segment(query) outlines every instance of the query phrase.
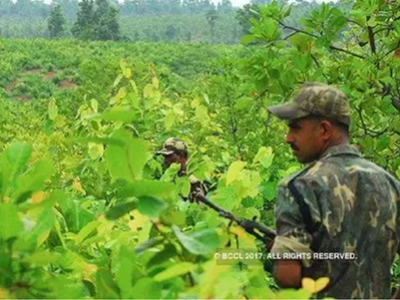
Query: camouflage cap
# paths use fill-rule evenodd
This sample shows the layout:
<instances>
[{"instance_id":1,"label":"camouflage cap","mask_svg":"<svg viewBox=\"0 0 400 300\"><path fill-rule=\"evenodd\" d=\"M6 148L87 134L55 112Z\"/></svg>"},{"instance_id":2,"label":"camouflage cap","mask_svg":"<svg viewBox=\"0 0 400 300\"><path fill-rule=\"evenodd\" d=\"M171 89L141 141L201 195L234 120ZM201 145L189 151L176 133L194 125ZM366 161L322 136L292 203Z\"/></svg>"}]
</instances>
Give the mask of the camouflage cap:
<instances>
[{"instance_id":1,"label":"camouflage cap","mask_svg":"<svg viewBox=\"0 0 400 300\"><path fill-rule=\"evenodd\" d=\"M156 154L159 155L170 155L174 153L180 152L187 153L187 147L186 143L182 140L177 138L171 137L172 138L168 138L164 143L163 148L161 151L157 151Z\"/></svg>"},{"instance_id":2,"label":"camouflage cap","mask_svg":"<svg viewBox=\"0 0 400 300\"><path fill-rule=\"evenodd\" d=\"M279 118L285 120L291 120L305 117L310 115L327 117L328 118L345 124L350 125L350 109L347 97L343 92L336 88L336 87L320 83L308 83L303 86L296 95L291 102L286 103L274 106L268 108L268 111Z\"/></svg>"}]
</instances>

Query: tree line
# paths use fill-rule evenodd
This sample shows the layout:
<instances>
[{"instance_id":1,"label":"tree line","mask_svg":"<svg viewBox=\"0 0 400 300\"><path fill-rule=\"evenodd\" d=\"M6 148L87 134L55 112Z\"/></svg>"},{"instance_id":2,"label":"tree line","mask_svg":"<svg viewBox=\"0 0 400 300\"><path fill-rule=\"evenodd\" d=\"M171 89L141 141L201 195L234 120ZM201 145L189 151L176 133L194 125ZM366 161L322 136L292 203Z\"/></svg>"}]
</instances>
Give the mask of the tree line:
<instances>
[{"instance_id":1,"label":"tree line","mask_svg":"<svg viewBox=\"0 0 400 300\"><path fill-rule=\"evenodd\" d=\"M138 41L173 41L223 43L227 44L238 43L241 36L248 33L251 26L250 19L258 17L253 13L258 11L262 5L269 4L273 0L253 0L242 8L234 8L230 0L223 0L215 5L209 0L126 0L120 3L116 0L53 0L51 4L47 4L42 0L31 1L27 0L1 0L0 5L0 36L9 37L73 37L86 40L115 40ZM292 13L287 21L287 25L297 25L300 16L306 16L310 10L317 8L321 4L297 0L293 4ZM287 4L289 0L278 1L282 5Z\"/></svg>"}]
</instances>

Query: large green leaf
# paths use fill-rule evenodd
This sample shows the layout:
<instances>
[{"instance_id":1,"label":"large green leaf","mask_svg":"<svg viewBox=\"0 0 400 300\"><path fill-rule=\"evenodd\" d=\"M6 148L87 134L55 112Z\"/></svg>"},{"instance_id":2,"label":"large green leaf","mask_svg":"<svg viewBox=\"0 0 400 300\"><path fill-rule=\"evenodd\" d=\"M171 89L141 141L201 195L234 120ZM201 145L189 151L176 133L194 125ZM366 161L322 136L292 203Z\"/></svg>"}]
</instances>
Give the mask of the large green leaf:
<instances>
[{"instance_id":1,"label":"large green leaf","mask_svg":"<svg viewBox=\"0 0 400 300\"><path fill-rule=\"evenodd\" d=\"M240 178L242 170L246 165L246 163L241 161L235 161L230 165L227 173L227 177L226 181L227 185Z\"/></svg>"},{"instance_id":2,"label":"large green leaf","mask_svg":"<svg viewBox=\"0 0 400 300\"><path fill-rule=\"evenodd\" d=\"M233 187L227 186L229 187L221 187L216 190L210 198L210 200L214 202L216 204L227 210L230 210L234 209L237 203L237 198L238 196L236 191Z\"/></svg>"},{"instance_id":3,"label":"large green leaf","mask_svg":"<svg viewBox=\"0 0 400 300\"><path fill-rule=\"evenodd\" d=\"M0 203L0 239L6 240L12 237L17 237L23 229L23 224L18 215L18 209L15 204L7 203Z\"/></svg>"},{"instance_id":4,"label":"large green leaf","mask_svg":"<svg viewBox=\"0 0 400 300\"><path fill-rule=\"evenodd\" d=\"M56 255L47 250L40 250L28 256L23 259L23 262L35 265L43 266L51 263L55 263L57 259Z\"/></svg>"},{"instance_id":5,"label":"large green leaf","mask_svg":"<svg viewBox=\"0 0 400 300\"><path fill-rule=\"evenodd\" d=\"M111 137L125 142L124 146L113 145L109 145L105 153L109 171L114 181L118 179L122 179L131 182L141 179L144 167L146 163L151 156L148 150L148 147L146 142L140 139L134 139L128 131L122 130L118 130Z\"/></svg>"},{"instance_id":6,"label":"large green leaf","mask_svg":"<svg viewBox=\"0 0 400 300\"><path fill-rule=\"evenodd\" d=\"M169 197L175 188L174 184L170 182L166 182L149 180L141 180L143 181L128 184L121 190L120 195L122 197L129 197L136 196L134 197L146 196L150 196L162 198L165 197Z\"/></svg>"},{"instance_id":7,"label":"large green leaf","mask_svg":"<svg viewBox=\"0 0 400 300\"><path fill-rule=\"evenodd\" d=\"M128 247L124 246L120 246L117 254L113 260L113 264L115 275L116 281L118 286L121 291L122 298L129 298L132 287L133 279L134 272L138 273L135 267L137 265L136 258L133 253Z\"/></svg>"},{"instance_id":8,"label":"large green leaf","mask_svg":"<svg viewBox=\"0 0 400 300\"><path fill-rule=\"evenodd\" d=\"M25 230L19 237L17 241L14 244L15 249L19 251L33 252L39 247L47 240L52 229L55 221L55 215L51 209L45 209L38 215L34 224L33 228Z\"/></svg>"},{"instance_id":9,"label":"large green leaf","mask_svg":"<svg viewBox=\"0 0 400 300\"><path fill-rule=\"evenodd\" d=\"M131 297L133 299L160 299L161 297L161 291L162 285L151 278L147 277L143 277L145 278L141 278L136 282L135 283L133 287L132 286Z\"/></svg>"},{"instance_id":10,"label":"large green leaf","mask_svg":"<svg viewBox=\"0 0 400 300\"><path fill-rule=\"evenodd\" d=\"M119 218L123 216L128 213L137 208L137 202L127 202L123 203L119 203L115 205L110 209L108 210L106 214L106 218L110 220L114 220Z\"/></svg>"},{"instance_id":11,"label":"large green leaf","mask_svg":"<svg viewBox=\"0 0 400 300\"><path fill-rule=\"evenodd\" d=\"M84 227L81 229L76 238L76 243L79 244L81 243L101 224L101 222L96 220L89 223Z\"/></svg>"},{"instance_id":12,"label":"large green leaf","mask_svg":"<svg viewBox=\"0 0 400 300\"><path fill-rule=\"evenodd\" d=\"M115 110L111 111L107 111L103 113L100 117L102 119L108 121L114 121L127 123L131 122L138 117L137 112L132 110Z\"/></svg>"},{"instance_id":13,"label":"large green leaf","mask_svg":"<svg viewBox=\"0 0 400 300\"><path fill-rule=\"evenodd\" d=\"M167 244L164 249L160 252L156 253L148 262L147 264L147 268L154 266L155 266L164 262L177 255L176 247L171 244Z\"/></svg>"},{"instance_id":14,"label":"large green leaf","mask_svg":"<svg viewBox=\"0 0 400 300\"><path fill-rule=\"evenodd\" d=\"M113 278L112 274L106 269L99 269L96 275L96 281L97 293L96 298L99 299L120 299L119 291L118 287L114 281Z\"/></svg>"},{"instance_id":15,"label":"large green leaf","mask_svg":"<svg viewBox=\"0 0 400 300\"><path fill-rule=\"evenodd\" d=\"M174 226L173 230L176 236L182 245L190 252L194 254L201 255L206 255L210 254L215 251L218 246L220 241L217 232L213 229L206 229L199 231L188 233L182 233L178 227Z\"/></svg>"},{"instance_id":16,"label":"large green leaf","mask_svg":"<svg viewBox=\"0 0 400 300\"><path fill-rule=\"evenodd\" d=\"M69 198L59 198L59 204L67 226L68 227L68 231L72 232L77 233L87 224L95 219L95 214L89 210L83 207L82 202Z\"/></svg>"},{"instance_id":17,"label":"large green leaf","mask_svg":"<svg viewBox=\"0 0 400 300\"><path fill-rule=\"evenodd\" d=\"M195 264L188 262L182 262L173 265L165 270L157 274L154 278L154 280L160 282L160 281L164 281L187 273L193 271L196 266Z\"/></svg>"},{"instance_id":18,"label":"large green leaf","mask_svg":"<svg viewBox=\"0 0 400 300\"><path fill-rule=\"evenodd\" d=\"M13 281L13 260L10 252L7 246L7 243L5 242L0 241L0 286L5 287L9 287L12 285Z\"/></svg>"},{"instance_id":19,"label":"large green leaf","mask_svg":"<svg viewBox=\"0 0 400 300\"><path fill-rule=\"evenodd\" d=\"M5 150L1 156L0 161L1 183L1 192L2 198L7 194L9 189L12 188L15 183L15 180L20 173L22 173L27 164L31 154L32 148L28 144L24 143L17 142L12 144Z\"/></svg>"},{"instance_id":20,"label":"large green leaf","mask_svg":"<svg viewBox=\"0 0 400 300\"><path fill-rule=\"evenodd\" d=\"M53 164L49 159L44 159L34 164L26 173L24 173L17 181L16 188L13 194L12 198L16 199L17 203L23 202L35 191L37 191L43 188L45 180L49 178L53 174L54 170Z\"/></svg>"},{"instance_id":21,"label":"large green leaf","mask_svg":"<svg viewBox=\"0 0 400 300\"><path fill-rule=\"evenodd\" d=\"M145 196L141 196L143 197L139 197L138 210L143 214L151 218L158 218L161 212L162 212L168 207L168 203L159 199L153 197Z\"/></svg>"}]
</instances>

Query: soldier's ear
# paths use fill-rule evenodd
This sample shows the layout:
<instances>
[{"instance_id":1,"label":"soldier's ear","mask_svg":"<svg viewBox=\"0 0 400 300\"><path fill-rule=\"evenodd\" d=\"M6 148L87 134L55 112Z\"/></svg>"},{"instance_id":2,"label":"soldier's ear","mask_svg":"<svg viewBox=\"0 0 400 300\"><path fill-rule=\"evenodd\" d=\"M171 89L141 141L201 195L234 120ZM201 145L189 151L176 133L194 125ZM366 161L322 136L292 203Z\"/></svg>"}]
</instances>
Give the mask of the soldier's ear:
<instances>
[{"instance_id":1,"label":"soldier's ear","mask_svg":"<svg viewBox=\"0 0 400 300\"><path fill-rule=\"evenodd\" d=\"M331 137L333 134L334 127L332 123L330 121L326 120L322 120L320 123L321 132L322 136L322 138L327 139L331 138Z\"/></svg>"}]
</instances>

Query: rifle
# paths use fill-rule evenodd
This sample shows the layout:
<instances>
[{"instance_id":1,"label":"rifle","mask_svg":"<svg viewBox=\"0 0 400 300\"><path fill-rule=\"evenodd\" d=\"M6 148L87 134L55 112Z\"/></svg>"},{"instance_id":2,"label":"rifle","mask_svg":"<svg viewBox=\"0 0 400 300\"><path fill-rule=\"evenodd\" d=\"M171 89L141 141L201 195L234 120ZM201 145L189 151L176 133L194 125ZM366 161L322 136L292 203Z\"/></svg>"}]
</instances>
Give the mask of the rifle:
<instances>
[{"instance_id":1,"label":"rifle","mask_svg":"<svg viewBox=\"0 0 400 300\"><path fill-rule=\"evenodd\" d=\"M263 224L256 222L253 218L253 220L238 218L230 212L226 211L222 208L212 202L200 192L199 192L195 194L193 198L205 204L212 209L218 212L220 216L228 219L236 223L240 226L247 232L263 242L268 248L272 246L274 239L276 236L276 231L268 227ZM185 201L189 198L181 196Z\"/></svg>"}]
</instances>

